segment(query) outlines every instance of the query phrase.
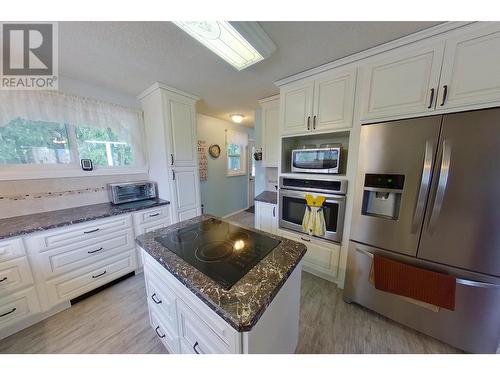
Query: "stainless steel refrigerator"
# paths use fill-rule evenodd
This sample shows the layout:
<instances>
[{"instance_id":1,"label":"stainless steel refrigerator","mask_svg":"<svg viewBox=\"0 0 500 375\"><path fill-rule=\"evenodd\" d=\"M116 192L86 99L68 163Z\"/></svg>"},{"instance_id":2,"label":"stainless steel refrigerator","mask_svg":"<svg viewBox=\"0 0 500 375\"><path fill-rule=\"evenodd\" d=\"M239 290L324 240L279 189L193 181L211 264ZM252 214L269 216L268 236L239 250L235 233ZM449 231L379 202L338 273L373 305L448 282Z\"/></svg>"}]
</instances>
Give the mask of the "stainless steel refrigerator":
<instances>
[{"instance_id":1,"label":"stainless steel refrigerator","mask_svg":"<svg viewBox=\"0 0 500 375\"><path fill-rule=\"evenodd\" d=\"M364 125L361 130L359 164L356 182L353 219L344 293L345 301L359 303L392 319L469 352L495 353L498 349L500 336L500 108ZM431 309L386 292L379 291L368 281L374 253L416 266L453 275L457 278L455 302L455 310Z\"/></svg>"}]
</instances>

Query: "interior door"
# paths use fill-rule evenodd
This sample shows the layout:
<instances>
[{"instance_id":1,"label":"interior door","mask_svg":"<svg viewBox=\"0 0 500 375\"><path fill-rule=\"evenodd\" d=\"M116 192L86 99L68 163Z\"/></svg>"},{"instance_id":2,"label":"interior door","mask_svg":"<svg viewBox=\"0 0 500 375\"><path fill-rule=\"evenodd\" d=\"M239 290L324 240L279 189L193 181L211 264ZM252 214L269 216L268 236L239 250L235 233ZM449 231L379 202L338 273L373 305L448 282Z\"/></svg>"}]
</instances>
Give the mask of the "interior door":
<instances>
[{"instance_id":1,"label":"interior door","mask_svg":"<svg viewBox=\"0 0 500 375\"><path fill-rule=\"evenodd\" d=\"M431 192L424 223L424 227L418 253L419 258L490 275L500 276L500 118L500 108L486 110L452 114L444 116L440 142Z\"/></svg>"},{"instance_id":2,"label":"interior door","mask_svg":"<svg viewBox=\"0 0 500 375\"><path fill-rule=\"evenodd\" d=\"M361 126L360 150L351 239L365 244L413 256L416 254L431 177L442 116L426 117ZM395 180L399 186L396 190ZM381 181L377 189L379 177Z\"/></svg>"}]
</instances>

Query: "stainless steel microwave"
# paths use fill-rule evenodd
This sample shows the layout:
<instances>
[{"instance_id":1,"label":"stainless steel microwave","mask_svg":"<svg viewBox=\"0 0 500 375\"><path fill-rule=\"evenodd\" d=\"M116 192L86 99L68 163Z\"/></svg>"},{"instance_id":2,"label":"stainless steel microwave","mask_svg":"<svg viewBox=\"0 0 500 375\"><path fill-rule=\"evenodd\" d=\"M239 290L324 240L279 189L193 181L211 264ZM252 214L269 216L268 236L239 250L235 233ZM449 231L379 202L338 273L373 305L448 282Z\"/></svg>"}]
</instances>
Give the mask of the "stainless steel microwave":
<instances>
[{"instance_id":1,"label":"stainless steel microwave","mask_svg":"<svg viewBox=\"0 0 500 375\"><path fill-rule=\"evenodd\" d=\"M340 161L342 148L340 145L335 147L321 148L316 148L296 149L292 150L291 165L291 171L294 172L317 173L332 174L338 174L340 169Z\"/></svg>"},{"instance_id":2,"label":"stainless steel microwave","mask_svg":"<svg viewBox=\"0 0 500 375\"><path fill-rule=\"evenodd\" d=\"M119 204L157 198L157 188L155 182L145 181L139 181L141 182L120 183L108 184L110 199L113 204Z\"/></svg>"}]
</instances>

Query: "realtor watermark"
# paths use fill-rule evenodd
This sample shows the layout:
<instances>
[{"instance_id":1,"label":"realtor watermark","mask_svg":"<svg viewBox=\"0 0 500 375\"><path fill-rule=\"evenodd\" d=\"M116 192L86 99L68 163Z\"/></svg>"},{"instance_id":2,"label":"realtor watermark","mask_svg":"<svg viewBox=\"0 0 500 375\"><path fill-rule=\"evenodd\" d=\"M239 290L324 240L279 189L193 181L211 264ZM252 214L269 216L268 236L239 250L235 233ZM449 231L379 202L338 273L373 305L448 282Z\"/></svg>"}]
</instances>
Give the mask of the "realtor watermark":
<instances>
[{"instance_id":1,"label":"realtor watermark","mask_svg":"<svg viewBox=\"0 0 500 375\"><path fill-rule=\"evenodd\" d=\"M57 23L53 22L34 23L22 22L17 23L1 22L0 49L0 90L58 90L58 32Z\"/></svg>"}]
</instances>

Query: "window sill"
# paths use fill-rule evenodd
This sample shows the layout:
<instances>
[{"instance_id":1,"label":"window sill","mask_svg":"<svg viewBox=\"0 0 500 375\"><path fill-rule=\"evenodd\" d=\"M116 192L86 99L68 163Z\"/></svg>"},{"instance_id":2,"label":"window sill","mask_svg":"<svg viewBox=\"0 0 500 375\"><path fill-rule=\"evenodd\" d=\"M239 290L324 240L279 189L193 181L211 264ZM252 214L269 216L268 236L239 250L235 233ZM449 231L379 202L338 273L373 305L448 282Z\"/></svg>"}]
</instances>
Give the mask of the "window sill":
<instances>
[{"instance_id":1,"label":"window sill","mask_svg":"<svg viewBox=\"0 0 500 375\"><path fill-rule=\"evenodd\" d=\"M109 176L116 175L139 174L147 174L149 170L145 167L113 168L94 167L96 168L91 171L85 171L79 168L45 168L30 168L27 166L20 166L17 168L9 166L8 168L4 168L0 167L0 181L19 180L44 179L57 178L84 177Z\"/></svg>"},{"instance_id":2,"label":"window sill","mask_svg":"<svg viewBox=\"0 0 500 375\"><path fill-rule=\"evenodd\" d=\"M245 172L237 172L233 173L226 173L226 177L231 177L244 176L248 174Z\"/></svg>"}]
</instances>

